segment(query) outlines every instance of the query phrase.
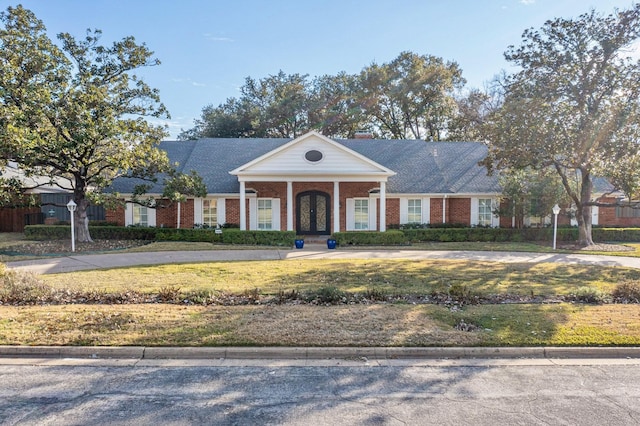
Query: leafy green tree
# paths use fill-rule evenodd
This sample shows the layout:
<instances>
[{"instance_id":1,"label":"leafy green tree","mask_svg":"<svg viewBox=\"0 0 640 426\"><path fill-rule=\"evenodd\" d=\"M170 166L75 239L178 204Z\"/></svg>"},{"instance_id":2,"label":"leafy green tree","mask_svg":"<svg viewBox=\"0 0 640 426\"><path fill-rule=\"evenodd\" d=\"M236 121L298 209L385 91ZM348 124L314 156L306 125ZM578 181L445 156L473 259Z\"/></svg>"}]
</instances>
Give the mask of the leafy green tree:
<instances>
[{"instance_id":1,"label":"leafy green tree","mask_svg":"<svg viewBox=\"0 0 640 426\"><path fill-rule=\"evenodd\" d=\"M181 132L178 139L183 140L191 140L201 138L231 138L262 137L259 133L255 126L259 121L256 108L253 108L248 102L234 98L228 98L226 102L216 107L209 105L203 108L200 118L195 120L195 126L191 129Z\"/></svg>"},{"instance_id":2,"label":"leafy green tree","mask_svg":"<svg viewBox=\"0 0 640 426\"><path fill-rule=\"evenodd\" d=\"M527 217L534 217L542 220L551 214L553 206L557 203L564 205L569 201L559 177L553 169L534 170L530 168L525 169L503 170L500 175L499 180L502 191L503 200L500 204L500 209L497 213L501 216L511 217L515 218L515 227L522 228Z\"/></svg>"},{"instance_id":3,"label":"leafy green tree","mask_svg":"<svg viewBox=\"0 0 640 426\"><path fill-rule=\"evenodd\" d=\"M368 127L358 97L358 80L356 76L342 72L335 76L327 75L314 79L309 96L309 121L310 127L328 137L336 137L353 138L357 130L363 130Z\"/></svg>"},{"instance_id":4,"label":"leafy green tree","mask_svg":"<svg viewBox=\"0 0 640 426\"><path fill-rule=\"evenodd\" d=\"M486 129L487 119L490 114L497 109L500 103L499 94L486 92L476 89L472 89L464 95L455 96L456 108L456 112L450 120L446 133L446 140L453 141L483 141L487 139Z\"/></svg>"},{"instance_id":5,"label":"leafy green tree","mask_svg":"<svg viewBox=\"0 0 640 426\"><path fill-rule=\"evenodd\" d=\"M449 120L455 113L454 91L464 85L465 81L462 76L462 72L456 62L444 62L441 58L407 52L402 52L398 57L389 63L380 65L373 64L363 69L360 75L361 104L364 111L382 136L397 139L408 139L443 140Z\"/></svg>"},{"instance_id":6,"label":"leafy green tree","mask_svg":"<svg viewBox=\"0 0 640 426\"><path fill-rule=\"evenodd\" d=\"M293 74L288 75L281 71L279 73L257 81L250 78L246 79L245 85L241 89L241 100L246 108L253 108L258 116L258 124L255 132L262 137L296 137L309 130L308 113L308 75Z\"/></svg>"},{"instance_id":7,"label":"leafy green tree","mask_svg":"<svg viewBox=\"0 0 640 426\"><path fill-rule=\"evenodd\" d=\"M201 118L195 121L195 127L181 133L180 139L194 139L202 137L296 137L312 129L331 137L352 138L358 130L367 130L379 137L441 140L446 134L449 125L456 113L456 103L452 93L465 83L457 63L446 63L440 58L403 52L395 60L383 65L372 64L356 76L342 72L335 75L325 75L314 79L310 82L307 75L280 73L258 80L248 77L243 85L240 98L230 98L218 107L208 106L203 109Z\"/></svg>"},{"instance_id":8,"label":"leafy green tree","mask_svg":"<svg viewBox=\"0 0 640 426\"><path fill-rule=\"evenodd\" d=\"M640 84L640 68L637 62L628 57L631 45L640 37L640 3L631 8L604 17L593 10L573 20L559 18L546 22L540 30L528 29L523 34L521 47L511 46L505 54L507 61L519 66L520 70L503 78L504 102L501 108L490 117L489 155L484 162L490 171L531 167L537 171L551 166L562 180L564 188L576 208L576 218L579 228L579 243L584 246L593 244L591 210L594 205L608 205L592 200L593 177L598 176L612 179L618 188L624 189L626 180L638 178L624 168L630 166L625 159L637 157L640 137L639 116ZM638 187L628 180L627 188Z\"/></svg>"},{"instance_id":9,"label":"leafy green tree","mask_svg":"<svg viewBox=\"0 0 640 426\"><path fill-rule=\"evenodd\" d=\"M137 44L132 36L107 46L99 45L101 31L87 31L85 38L78 40L67 33L58 34L60 48L47 36L44 24L29 10L17 5L0 13L0 159L16 161L25 173L49 178L48 183L73 192L73 198L78 207L75 213L78 241L91 241L88 226L87 208L90 202L106 202L103 190L117 177L152 179L157 173L169 170L167 156L155 146L166 134L164 128L148 123L143 117L169 117L165 108L160 102L158 92L130 72L141 67L158 65L159 61L152 58L153 53L143 44Z\"/></svg>"}]
</instances>

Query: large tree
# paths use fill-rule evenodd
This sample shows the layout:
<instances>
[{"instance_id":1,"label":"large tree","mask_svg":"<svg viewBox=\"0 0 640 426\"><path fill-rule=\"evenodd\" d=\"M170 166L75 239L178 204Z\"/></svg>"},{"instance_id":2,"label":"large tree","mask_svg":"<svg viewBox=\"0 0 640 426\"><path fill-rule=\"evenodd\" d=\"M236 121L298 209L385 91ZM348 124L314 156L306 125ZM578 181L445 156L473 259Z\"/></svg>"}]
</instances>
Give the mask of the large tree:
<instances>
[{"instance_id":1,"label":"large tree","mask_svg":"<svg viewBox=\"0 0 640 426\"><path fill-rule=\"evenodd\" d=\"M167 156L155 146L166 134L163 127L150 124L143 117L169 117L165 107L160 103L158 92L130 73L137 68L160 64L145 45L136 43L133 37L127 37L108 46L99 45L101 31L87 31L85 38L78 40L66 32L58 35L59 46L47 36L45 25L30 11L18 5L0 13L0 159L16 161L26 174L47 177L46 183L71 191L78 207L75 213L78 241L90 241L86 210L91 201L104 201L103 189L119 176L152 179L159 172L169 170Z\"/></svg>"},{"instance_id":2,"label":"large tree","mask_svg":"<svg viewBox=\"0 0 640 426\"><path fill-rule=\"evenodd\" d=\"M420 55L410 52L403 52L390 63L379 65L375 63L363 69L360 75L360 94L364 111L382 136L397 139L414 138L412 139L440 140L444 138L449 121L454 116L456 104L452 93L464 85L465 81L462 76L462 72L456 62L445 62L442 58L426 55Z\"/></svg>"},{"instance_id":3,"label":"large tree","mask_svg":"<svg viewBox=\"0 0 640 426\"><path fill-rule=\"evenodd\" d=\"M370 126L365 120L365 116L359 101L358 78L353 75L341 72L336 75L325 75L314 79L311 89L309 105L309 123L311 128L329 137L336 137L353 138L356 132L360 130L367 130Z\"/></svg>"},{"instance_id":4,"label":"large tree","mask_svg":"<svg viewBox=\"0 0 640 426\"><path fill-rule=\"evenodd\" d=\"M579 244L593 245L591 229L591 208L596 205L605 206L609 204L595 202L592 192L594 176L609 178L618 189L638 188L632 181L639 177L626 167L632 164L629 159L638 157L640 134L639 122L640 78L640 65L629 57L631 47L640 36L640 3L631 8L605 16L592 11L573 19L558 18L546 22L540 30L528 29L523 34L520 47L509 46L505 58L520 70L503 78L504 100L502 107L490 117L489 155L484 163L491 169L514 169L530 167L540 170L551 166L559 176L567 193L576 209L576 217L579 227ZM627 193L631 199L638 194Z\"/></svg>"},{"instance_id":5,"label":"large tree","mask_svg":"<svg viewBox=\"0 0 640 426\"><path fill-rule=\"evenodd\" d=\"M312 129L330 137L352 138L358 130L365 130L380 137L440 140L446 136L448 127L457 113L453 92L465 83L457 63L444 61L437 57L404 52L391 62L380 65L372 64L356 75L341 72L336 75L326 75L309 80L307 75L280 73L258 80L248 77L241 89L241 97L231 98L217 107L210 105L205 107L194 128L181 132L179 139L194 139L202 137L295 137Z\"/></svg>"}]
</instances>

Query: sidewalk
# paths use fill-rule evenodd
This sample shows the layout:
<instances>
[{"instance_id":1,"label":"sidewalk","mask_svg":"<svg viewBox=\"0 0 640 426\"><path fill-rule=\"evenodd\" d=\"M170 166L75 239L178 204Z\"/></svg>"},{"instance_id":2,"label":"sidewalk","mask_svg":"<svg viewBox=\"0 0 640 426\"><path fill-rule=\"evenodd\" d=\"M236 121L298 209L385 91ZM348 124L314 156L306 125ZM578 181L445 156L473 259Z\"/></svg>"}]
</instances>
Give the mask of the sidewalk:
<instances>
[{"instance_id":1,"label":"sidewalk","mask_svg":"<svg viewBox=\"0 0 640 426\"><path fill-rule=\"evenodd\" d=\"M77 255L6 263L7 268L26 270L42 274L61 273L74 271L172 263L186 263L230 261L309 259L398 259L421 260L465 260L512 263L537 263L550 262L554 263L628 267L640 269L640 258L600 255L516 252L480 251L438 251L387 249L363 250L329 250L318 244L299 249L216 250L204 251L179 251Z\"/></svg>"}]
</instances>

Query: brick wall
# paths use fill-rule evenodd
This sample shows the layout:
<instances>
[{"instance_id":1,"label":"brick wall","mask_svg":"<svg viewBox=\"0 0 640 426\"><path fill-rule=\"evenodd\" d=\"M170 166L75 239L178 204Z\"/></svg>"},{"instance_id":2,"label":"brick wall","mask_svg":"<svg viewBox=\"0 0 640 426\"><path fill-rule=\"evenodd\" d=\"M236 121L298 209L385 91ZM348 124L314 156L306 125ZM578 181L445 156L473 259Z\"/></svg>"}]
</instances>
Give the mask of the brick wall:
<instances>
[{"instance_id":1,"label":"brick wall","mask_svg":"<svg viewBox=\"0 0 640 426\"><path fill-rule=\"evenodd\" d=\"M636 227L640 225L640 217L616 217L616 207L599 207L598 214L598 224L602 226ZM617 198L610 197L602 197L597 200L604 203L615 203Z\"/></svg>"},{"instance_id":2,"label":"brick wall","mask_svg":"<svg viewBox=\"0 0 640 426\"><path fill-rule=\"evenodd\" d=\"M400 202L399 198L386 198L386 218L387 230L391 224L396 225L400 223ZM379 207L379 200L378 202L378 209ZM379 215L378 217L378 222L379 222ZM379 223L378 224L378 230L379 228Z\"/></svg>"},{"instance_id":3,"label":"brick wall","mask_svg":"<svg viewBox=\"0 0 640 426\"><path fill-rule=\"evenodd\" d=\"M109 209L105 210L105 218L107 222L115 223L119 226L125 226L125 211L124 207L120 206L115 209Z\"/></svg>"},{"instance_id":4,"label":"brick wall","mask_svg":"<svg viewBox=\"0 0 640 426\"><path fill-rule=\"evenodd\" d=\"M447 198L448 204L448 222L454 224L460 224L471 225L471 198Z\"/></svg>"},{"instance_id":5,"label":"brick wall","mask_svg":"<svg viewBox=\"0 0 640 426\"><path fill-rule=\"evenodd\" d=\"M231 224L239 225L240 221L240 211L239 207L240 207L239 199L225 199L225 222Z\"/></svg>"},{"instance_id":6,"label":"brick wall","mask_svg":"<svg viewBox=\"0 0 640 426\"><path fill-rule=\"evenodd\" d=\"M471 221L471 198L446 198L444 201L445 214L444 223L459 224L463 224L470 225ZM435 224L439 224L443 223L443 198L430 198L430 223Z\"/></svg>"}]
</instances>

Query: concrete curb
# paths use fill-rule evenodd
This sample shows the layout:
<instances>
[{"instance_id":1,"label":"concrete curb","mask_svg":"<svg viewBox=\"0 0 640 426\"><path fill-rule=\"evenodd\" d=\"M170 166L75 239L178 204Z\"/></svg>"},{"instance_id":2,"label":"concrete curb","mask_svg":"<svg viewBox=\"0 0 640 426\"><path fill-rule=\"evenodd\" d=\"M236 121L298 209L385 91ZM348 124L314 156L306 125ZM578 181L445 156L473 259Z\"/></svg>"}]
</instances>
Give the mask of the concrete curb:
<instances>
[{"instance_id":1,"label":"concrete curb","mask_svg":"<svg viewBox=\"0 0 640 426\"><path fill-rule=\"evenodd\" d=\"M144 347L140 346L122 347L96 347L46 346L0 346L0 358L78 358L101 359L115 358L122 359L158 360L167 359L231 359L246 360L255 359L305 360L340 359L356 360L361 359L481 359L566 359L589 358L593 359L640 358L640 347L461 347L411 348L389 347L205 347Z\"/></svg>"}]
</instances>

